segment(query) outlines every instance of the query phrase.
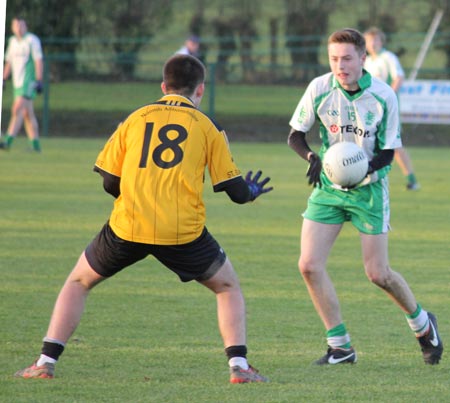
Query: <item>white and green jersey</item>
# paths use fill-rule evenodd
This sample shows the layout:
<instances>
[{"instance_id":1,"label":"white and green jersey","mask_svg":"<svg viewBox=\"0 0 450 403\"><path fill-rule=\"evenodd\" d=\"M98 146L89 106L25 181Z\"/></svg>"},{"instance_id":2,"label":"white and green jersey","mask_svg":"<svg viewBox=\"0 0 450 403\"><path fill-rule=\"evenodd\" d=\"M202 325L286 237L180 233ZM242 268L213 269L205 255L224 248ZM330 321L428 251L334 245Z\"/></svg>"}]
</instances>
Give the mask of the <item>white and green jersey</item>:
<instances>
[{"instance_id":1,"label":"white and green jersey","mask_svg":"<svg viewBox=\"0 0 450 403\"><path fill-rule=\"evenodd\" d=\"M373 77L376 77L385 82L389 85L398 77L405 77L404 71L401 65L397 56L393 53L383 48L380 53L375 57L367 55L364 67Z\"/></svg>"},{"instance_id":2,"label":"white and green jersey","mask_svg":"<svg viewBox=\"0 0 450 403\"><path fill-rule=\"evenodd\" d=\"M5 61L11 64L13 87L16 89L27 88L35 82L35 70L34 61L43 58L42 50L40 41L37 36L31 33L27 33L20 39L13 35L9 40L5 56Z\"/></svg>"},{"instance_id":3,"label":"white and green jersey","mask_svg":"<svg viewBox=\"0 0 450 403\"><path fill-rule=\"evenodd\" d=\"M365 72L358 83L361 90L352 96L346 92L330 72L314 79L308 86L297 107L290 121L290 125L294 130L308 133L317 121L319 128L319 132L322 143L319 154L322 159L327 149L336 142L349 141L358 144L365 152L370 162L381 150L398 148L402 147L400 133L398 103L396 95L390 86L378 79L372 77L369 73ZM371 178L370 183L383 177L390 171L390 165L377 171L375 176ZM323 172L321 176L322 183L332 185Z\"/></svg>"}]
</instances>

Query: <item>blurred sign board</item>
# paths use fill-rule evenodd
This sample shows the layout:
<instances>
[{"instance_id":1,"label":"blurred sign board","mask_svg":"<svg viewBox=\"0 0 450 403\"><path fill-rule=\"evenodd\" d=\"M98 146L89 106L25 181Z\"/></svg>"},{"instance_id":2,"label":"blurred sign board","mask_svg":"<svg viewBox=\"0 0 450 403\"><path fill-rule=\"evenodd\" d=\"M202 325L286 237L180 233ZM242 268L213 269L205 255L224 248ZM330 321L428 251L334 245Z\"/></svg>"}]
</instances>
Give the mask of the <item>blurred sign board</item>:
<instances>
[{"instance_id":1,"label":"blurred sign board","mask_svg":"<svg viewBox=\"0 0 450 403\"><path fill-rule=\"evenodd\" d=\"M442 80L405 80L402 85L399 92L400 104L400 110L402 123L442 124L450 124L450 81Z\"/></svg>"}]
</instances>

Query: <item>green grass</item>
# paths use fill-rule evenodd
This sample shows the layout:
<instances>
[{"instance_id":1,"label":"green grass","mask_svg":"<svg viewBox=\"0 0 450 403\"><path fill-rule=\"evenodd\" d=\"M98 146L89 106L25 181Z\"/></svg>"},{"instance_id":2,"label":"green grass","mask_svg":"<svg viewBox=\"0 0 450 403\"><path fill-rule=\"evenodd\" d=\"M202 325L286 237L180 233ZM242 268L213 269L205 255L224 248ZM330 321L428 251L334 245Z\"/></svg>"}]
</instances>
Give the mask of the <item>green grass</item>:
<instances>
[{"instance_id":1,"label":"green grass","mask_svg":"<svg viewBox=\"0 0 450 403\"><path fill-rule=\"evenodd\" d=\"M313 308L296 267L301 214L310 191L304 177L306 166L284 143L231 143L234 158L243 171L260 168L271 177L275 190L252 204L241 206L233 204L224 194L212 194L208 180L205 196L208 208L208 227L226 250L240 276L247 303L249 360L271 379L271 383L260 385L229 385L226 361L216 323L214 295L197 284L181 284L176 277L151 258L139 263L99 286L91 293L80 325L57 366L57 377L52 381L14 379L14 372L33 361L38 354L56 295L80 253L108 217L113 199L102 191L100 178L92 172L92 165L105 140L44 138L42 155L27 154L25 140L21 136L10 152L0 154L1 181L0 204L0 264L1 280L0 331L1 347L0 401L11 402L306 402L400 402L447 401L450 391L448 376L450 366L446 353L440 365L432 367L423 364L418 345L406 324L403 314L386 296L367 281L362 268L358 235L350 225L345 226L330 259L329 269L340 297L344 317L359 355L358 365L321 368L310 364L325 352L324 330ZM406 192L399 168L395 164L391 174L392 230L390 236L391 265L405 276L421 304L437 314L444 343L449 343L450 285L448 234L450 210L447 173L450 168L447 148L410 148L422 187L418 193Z\"/></svg>"}]
</instances>

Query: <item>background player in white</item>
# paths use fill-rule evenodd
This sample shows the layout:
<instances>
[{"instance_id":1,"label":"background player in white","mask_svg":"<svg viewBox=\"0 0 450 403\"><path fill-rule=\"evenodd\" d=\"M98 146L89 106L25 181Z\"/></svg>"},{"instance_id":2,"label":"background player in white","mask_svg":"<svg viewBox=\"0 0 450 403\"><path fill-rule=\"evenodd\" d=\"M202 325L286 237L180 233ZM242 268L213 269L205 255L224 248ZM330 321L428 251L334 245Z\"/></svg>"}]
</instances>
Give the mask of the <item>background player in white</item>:
<instances>
[{"instance_id":1,"label":"background player in white","mask_svg":"<svg viewBox=\"0 0 450 403\"><path fill-rule=\"evenodd\" d=\"M328 53L331 72L313 80L302 97L290 121L292 129L287 142L303 159L309 161L308 178L314 189L308 201L302 228L299 267L314 305L326 329L328 348L327 353L315 363L320 364L356 363L356 354L342 318L336 291L326 269L327 260L332 247L345 221L350 221L359 231L366 275L373 283L385 291L388 295L404 312L409 325L417 337L422 350L425 364L437 364L441 358L443 347L437 332L436 317L420 307L403 276L391 269L388 259L389 198L387 176L395 149L401 146L398 112L398 103L394 91L386 84L362 70L366 56L365 41L361 33L353 29L345 29L334 33L328 38ZM335 142L352 141L363 147L370 161L368 174L361 184L352 189L336 189L323 173L321 159L328 148ZM318 155L312 151L306 141L306 134L318 122L322 144Z\"/></svg>"},{"instance_id":2,"label":"background player in white","mask_svg":"<svg viewBox=\"0 0 450 403\"><path fill-rule=\"evenodd\" d=\"M190 35L185 41L182 47L178 49L175 53L178 54L182 54L189 55L193 56L197 58L200 58L200 38L196 35Z\"/></svg>"},{"instance_id":3,"label":"background player in white","mask_svg":"<svg viewBox=\"0 0 450 403\"><path fill-rule=\"evenodd\" d=\"M28 32L26 22L21 18L17 17L12 19L11 28L13 35L9 40L5 56L5 61L3 77L4 82L12 73L14 99L11 110L11 116L7 131L5 142L0 142L0 148L5 149L11 148L13 141L23 124L34 151L40 152L39 129L33 106L33 100L37 93L42 92L43 63L43 57L41 45L39 38L35 35Z\"/></svg>"},{"instance_id":4,"label":"background player in white","mask_svg":"<svg viewBox=\"0 0 450 403\"><path fill-rule=\"evenodd\" d=\"M381 30L376 27L372 27L365 31L364 35L366 42L366 48L368 53L364 67L371 75L380 79L390 85L397 94L404 80L404 71L397 56L392 52L384 48L385 39L385 35ZM419 189L419 184L415 175L412 162L408 153L404 147L400 147L395 150L395 159L407 179L407 190L415 190Z\"/></svg>"}]
</instances>

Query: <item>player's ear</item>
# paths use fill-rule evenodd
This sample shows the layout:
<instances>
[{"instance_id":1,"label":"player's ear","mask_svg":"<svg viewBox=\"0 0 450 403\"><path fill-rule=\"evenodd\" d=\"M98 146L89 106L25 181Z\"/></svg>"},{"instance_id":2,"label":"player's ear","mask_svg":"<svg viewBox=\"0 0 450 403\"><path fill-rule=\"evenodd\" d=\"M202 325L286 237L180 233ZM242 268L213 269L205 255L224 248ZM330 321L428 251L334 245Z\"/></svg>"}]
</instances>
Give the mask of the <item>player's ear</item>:
<instances>
[{"instance_id":1,"label":"player's ear","mask_svg":"<svg viewBox=\"0 0 450 403\"><path fill-rule=\"evenodd\" d=\"M196 89L195 94L198 97L202 97L204 93L205 88L205 84L203 83L202 83L198 85Z\"/></svg>"},{"instance_id":2,"label":"player's ear","mask_svg":"<svg viewBox=\"0 0 450 403\"><path fill-rule=\"evenodd\" d=\"M161 85L161 89L164 95L168 94L167 93L167 90L165 82L162 82Z\"/></svg>"}]
</instances>

